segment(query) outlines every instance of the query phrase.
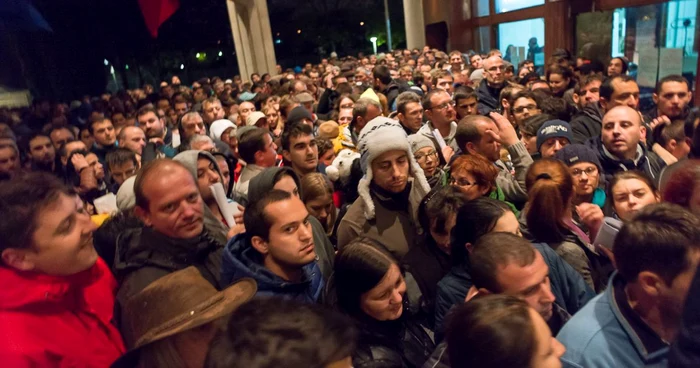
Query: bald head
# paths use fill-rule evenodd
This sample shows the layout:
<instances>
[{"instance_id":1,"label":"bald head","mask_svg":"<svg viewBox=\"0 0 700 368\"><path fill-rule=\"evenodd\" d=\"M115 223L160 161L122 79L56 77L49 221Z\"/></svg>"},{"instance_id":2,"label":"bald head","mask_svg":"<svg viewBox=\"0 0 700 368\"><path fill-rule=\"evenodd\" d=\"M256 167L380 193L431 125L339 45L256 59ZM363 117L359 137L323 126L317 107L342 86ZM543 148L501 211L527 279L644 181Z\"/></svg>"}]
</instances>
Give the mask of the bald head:
<instances>
[{"instance_id":1,"label":"bald head","mask_svg":"<svg viewBox=\"0 0 700 368\"><path fill-rule=\"evenodd\" d=\"M621 105L612 108L604 115L602 121L601 140L605 148L620 160L634 160L637 155L638 145L646 135L646 129L641 123L641 115L634 109L625 105Z\"/></svg>"},{"instance_id":2,"label":"bald head","mask_svg":"<svg viewBox=\"0 0 700 368\"><path fill-rule=\"evenodd\" d=\"M492 87L501 87L505 81L505 66L503 61L501 57L494 55L484 60L483 64L484 70L484 74L488 85Z\"/></svg>"},{"instance_id":3,"label":"bald head","mask_svg":"<svg viewBox=\"0 0 700 368\"><path fill-rule=\"evenodd\" d=\"M118 138L118 143L119 147L125 148L139 155L141 155L146 144L146 136L144 132L141 128L133 126L128 126L121 129Z\"/></svg>"}]
</instances>

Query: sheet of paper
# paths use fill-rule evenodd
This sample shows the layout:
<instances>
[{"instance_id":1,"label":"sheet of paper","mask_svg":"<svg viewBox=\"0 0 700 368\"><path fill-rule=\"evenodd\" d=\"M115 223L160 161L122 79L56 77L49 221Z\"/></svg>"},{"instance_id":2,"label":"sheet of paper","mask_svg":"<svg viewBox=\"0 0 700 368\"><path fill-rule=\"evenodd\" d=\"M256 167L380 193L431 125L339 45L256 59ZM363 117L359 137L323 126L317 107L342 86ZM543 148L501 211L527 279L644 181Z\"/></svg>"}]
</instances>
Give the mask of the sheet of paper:
<instances>
[{"instance_id":1,"label":"sheet of paper","mask_svg":"<svg viewBox=\"0 0 700 368\"><path fill-rule=\"evenodd\" d=\"M446 147L446 143L440 133L437 129L434 129L433 132L435 138L441 150L445 148Z\"/></svg>"},{"instance_id":2,"label":"sheet of paper","mask_svg":"<svg viewBox=\"0 0 700 368\"><path fill-rule=\"evenodd\" d=\"M114 214L120 211L117 206L116 197L113 193L109 193L101 197L96 198L93 202L95 209L98 214Z\"/></svg>"},{"instance_id":3,"label":"sheet of paper","mask_svg":"<svg viewBox=\"0 0 700 368\"><path fill-rule=\"evenodd\" d=\"M228 199L226 196L225 191L221 183L216 183L212 185L211 184L210 188L219 208L224 219L229 226L229 227L233 227L236 223L233 216L239 212L235 203L236 202L229 203Z\"/></svg>"},{"instance_id":4,"label":"sheet of paper","mask_svg":"<svg viewBox=\"0 0 700 368\"><path fill-rule=\"evenodd\" d=\"M669 75L681 74L683 70L683 48L662 48L659 59L659 73L658 77L660 79Z\"/></svg>"},{"instance_id":5,"label":"sheet of paper","mask_svg":"<svg viewBox=\"0 0 700 368\"><path fill-rule=\"evenodd\" d=\"M658 50L657 48L642 48L638 53L639 57L639 61L637 73L637 82L640 87L655 87L657 80L657 73L659 65Z\"/></svg>"}]
</instances>

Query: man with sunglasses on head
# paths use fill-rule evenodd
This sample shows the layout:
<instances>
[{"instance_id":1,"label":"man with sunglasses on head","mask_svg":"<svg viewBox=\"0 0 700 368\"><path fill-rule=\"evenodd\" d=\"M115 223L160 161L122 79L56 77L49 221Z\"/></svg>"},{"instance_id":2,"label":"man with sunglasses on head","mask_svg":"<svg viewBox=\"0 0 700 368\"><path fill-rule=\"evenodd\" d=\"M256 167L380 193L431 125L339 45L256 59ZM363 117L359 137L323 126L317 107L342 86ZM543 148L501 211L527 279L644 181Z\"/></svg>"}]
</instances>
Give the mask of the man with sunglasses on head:
<instances>
[{"instance_id":1,"label":"man with sunglasses on head","mask_svg":"<svg viewBox=\"0 0 700 368\"><path fill-rule=\"evenodd\" d=\"M505 71L506 67L501 57L494 55L484 60L483 64L484 74L484 78L476 90L478 98L478 109L480 114L487 115L492 111L499 109L499 98L501 90L505 87Z\"/></svg>"}]
</instances>

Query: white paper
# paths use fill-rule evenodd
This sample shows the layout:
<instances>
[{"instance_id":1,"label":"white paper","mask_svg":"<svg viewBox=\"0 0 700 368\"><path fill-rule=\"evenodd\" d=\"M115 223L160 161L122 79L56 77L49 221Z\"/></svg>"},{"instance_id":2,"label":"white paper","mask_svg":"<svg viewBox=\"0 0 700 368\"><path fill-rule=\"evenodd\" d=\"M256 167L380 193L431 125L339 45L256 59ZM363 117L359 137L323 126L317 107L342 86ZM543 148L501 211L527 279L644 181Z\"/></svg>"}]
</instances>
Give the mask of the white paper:
<instances>
[{"instance_id":1,"label":"white paper","mask_svg":"<svg viewBox=\"0 0 700 368\"><path fill-rule=\"evenodd\" d=\"M660 53L659 60L659 72L658 77L660 79L669 75L677 75L682 73L683 69L683 48L662 48Z\"/></svg>"},{"instance_id":2,"label":"white paper","mask_svg":"<svg viewBox=\"0 0 700 368\"><path fill-rule=\"evenodd\" d=\"M117 206L116 196L112 192L105 195L95 199L93 202L95 209L98 214L114 214L120 211Z\"/></svg>"},{"instance_id":3,"label":"white paper","mask_svg":"<svg viewBox=\"0 0 700 368\"><path fill-rule=\"evenodd\" d=\"M642 48L638 53L639 60L637 74L637 82L640 87L656 87L657 73L659 65L659 57L657 48Z\"/></svg>"},{"instance_id":4,"label":"white paper","mask_svg":"<svg viewBox=\"0 0 700 368\"><path fill-rule=\"evenodd\" d=\"M435 138L441 150L441 151L446 147L446 143L440 133L438 129L434 129L433 132Z\"/></svg>"},{"instance_id":5,"label":"white paper","mask_svg":"<svg viewBox=\"0 0 700 368\"><path fill-rule=\"evenodd\" d=\"M236 225L236 223L233 216L240 212L237 207L237 202L230 202L226 196L222 183L216 183L212 185L211 184L210 188L219 208L224 219L229 226L232 227Z\"/></svg>"}]
</instances>

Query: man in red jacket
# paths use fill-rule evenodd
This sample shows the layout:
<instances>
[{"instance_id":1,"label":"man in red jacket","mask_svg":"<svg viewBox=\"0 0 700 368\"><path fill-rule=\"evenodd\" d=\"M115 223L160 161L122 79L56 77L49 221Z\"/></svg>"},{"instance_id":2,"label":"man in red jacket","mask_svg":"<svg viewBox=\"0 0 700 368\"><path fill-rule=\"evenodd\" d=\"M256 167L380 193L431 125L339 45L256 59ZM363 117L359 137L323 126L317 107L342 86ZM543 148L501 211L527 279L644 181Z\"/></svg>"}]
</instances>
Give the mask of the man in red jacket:
<instances>
[{"instance_id":1,"label":"man in red jacket","mask_svg":"<svg viewBox=\"0 0 700 368\"><path fill-rule=\"evenodd\" d=\"M99 258L93 246L92 235L95 228L78 197L54 177L44 173L31 173L0 184L0 366L9 367L106 367L124 353L124 346L119 332L112 324L116 282L104 261Z\"/></svg>"}]
</instances>

